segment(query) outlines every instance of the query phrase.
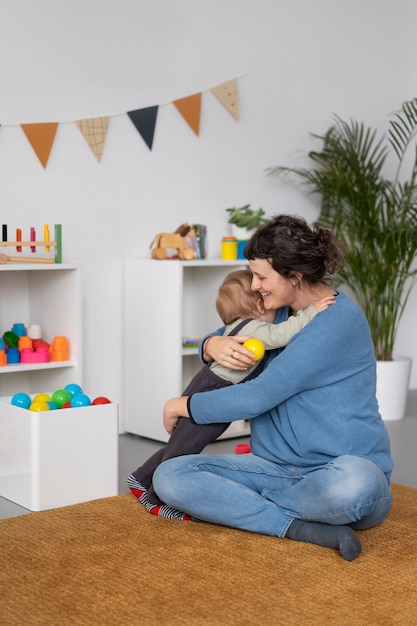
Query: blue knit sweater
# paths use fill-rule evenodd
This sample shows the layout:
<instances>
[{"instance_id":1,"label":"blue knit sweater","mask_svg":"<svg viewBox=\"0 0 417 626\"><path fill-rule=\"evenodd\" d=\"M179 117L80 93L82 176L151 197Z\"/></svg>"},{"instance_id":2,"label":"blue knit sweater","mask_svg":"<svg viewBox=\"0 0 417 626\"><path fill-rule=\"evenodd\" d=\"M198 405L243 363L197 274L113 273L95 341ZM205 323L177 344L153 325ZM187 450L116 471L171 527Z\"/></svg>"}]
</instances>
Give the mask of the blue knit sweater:
<instances>
[{"instance_id":1,"label":"blue knit sweater","mask_svg":"<svg viewBox=\"0 0 417 626\"><path fill-rule=\"evenodd\" d=\"M281 350L271 351L264 372L254 380L215 391L193 394L189 404L193 419L200 424L251 419L251 447L254 454L278 463L287 464L302 468L313 468L342 455L353 455L369 459L377 464L389 479L393 465L390 455L390 442L386 429L378 411L376 396L376 366L373 346L367 321L361 309L344 294L338 293L336 304L321 312ZM288 317L288 309L280 309L276 321L282 321Z\"/></svg>"}]
</instances>

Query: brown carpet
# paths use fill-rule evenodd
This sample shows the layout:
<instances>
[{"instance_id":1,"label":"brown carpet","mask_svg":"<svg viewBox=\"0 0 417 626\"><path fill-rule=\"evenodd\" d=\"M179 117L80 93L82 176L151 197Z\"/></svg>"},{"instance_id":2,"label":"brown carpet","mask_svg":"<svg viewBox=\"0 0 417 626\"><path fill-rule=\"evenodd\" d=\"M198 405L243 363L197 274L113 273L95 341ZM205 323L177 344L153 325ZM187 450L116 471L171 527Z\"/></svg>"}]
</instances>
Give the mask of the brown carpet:
<instances>
[{"instance_id":1,"label":"brown carpet","mask_svg":"<svg viewBox=\"0 0 417 626\"><path fill-rule=\"evenodd\" d=\"M306 626L417 625L417 490L394 484L394 506L389 518L376 528L358 533L363 544L363 554L351 564L343 560L336 551L302 543L262 536L210 524L162 520L152 516L129 494L21 516L0 521L0 625L5 626L91 626L254 626L299 625Z\"/></svg>"}]
</instances>

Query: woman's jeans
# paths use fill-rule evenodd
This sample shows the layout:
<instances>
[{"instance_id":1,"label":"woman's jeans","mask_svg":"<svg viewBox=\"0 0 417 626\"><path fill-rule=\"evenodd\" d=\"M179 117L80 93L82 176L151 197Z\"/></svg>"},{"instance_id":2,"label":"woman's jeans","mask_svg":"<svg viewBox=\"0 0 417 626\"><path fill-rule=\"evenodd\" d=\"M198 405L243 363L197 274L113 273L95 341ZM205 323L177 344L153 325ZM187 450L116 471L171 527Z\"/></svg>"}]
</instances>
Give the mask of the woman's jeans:
<instances>
[{"instance_id":1,"label":"woman's jeans","mask_svg":"<svg viewBox=\"0 0 417 626\"><path fill-rule=\"evenodd\" d=\"M169 505L201 520L283 538L294 518L336 525L348 525L355 529L365 529L376 525L385 518L391 507L391 491L385 475L373 462L359 457L344 455L327 464L313 468L301 468L280 465L251 454L211 455L200 454L179 457L165 461L156 469L153 480L155 490L161 499Z\"/></svg>"}]
</instances>

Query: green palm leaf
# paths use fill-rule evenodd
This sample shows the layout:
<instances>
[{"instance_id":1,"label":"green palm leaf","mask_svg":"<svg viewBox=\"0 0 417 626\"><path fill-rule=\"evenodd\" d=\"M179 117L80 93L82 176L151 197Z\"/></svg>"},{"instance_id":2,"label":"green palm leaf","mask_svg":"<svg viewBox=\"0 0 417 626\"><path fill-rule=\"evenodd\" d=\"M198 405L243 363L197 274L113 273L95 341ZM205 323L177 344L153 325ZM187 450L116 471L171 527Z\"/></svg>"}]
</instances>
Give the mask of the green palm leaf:
<instances>
[{"instance_id":1,"label":"green palm leaf","mask_svg":"<svg viewBox=\"0 0 417 626\"><path fill-rule=\"evenodd\" d=\"M346 262L338 277L338 282L347 285L367 316L375 346L376 357L381 360L391 360L398 326L417 274L414 262L417 250L417 149L415 142L417 131L417 98L403 104L401 110L395 113L390 121L387 135L379 137L377 131L354 120L345 121L334 115L332 126L322 135L311 135L313 140L320 143L320 149L307 153L313 166L300 168L280 166L269 168L268 174L288 177L311 193L320 194L321 210L317 222L333 230L344 248ZM395 175L389 179L384 173L390 146L398 159ZM414 144L414 155L406 181L402 173L406 154Z\"/></svg>"}]
</instances>

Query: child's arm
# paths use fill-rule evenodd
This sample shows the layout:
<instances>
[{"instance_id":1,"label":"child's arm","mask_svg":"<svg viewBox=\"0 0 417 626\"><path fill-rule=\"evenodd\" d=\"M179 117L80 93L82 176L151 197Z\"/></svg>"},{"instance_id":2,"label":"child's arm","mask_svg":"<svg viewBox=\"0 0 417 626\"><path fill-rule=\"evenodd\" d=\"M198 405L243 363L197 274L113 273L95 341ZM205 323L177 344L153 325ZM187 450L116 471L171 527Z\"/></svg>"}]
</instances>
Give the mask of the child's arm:
<instances>
[{"instance_id":1,"label":"child's arm","mask_svg":"<svg viewBox=\"0 0 417 626\"><path fill-rule=\"evenodd\" d=\"M317 301L304 310L300 310L296 315L289 317L287 321L282 322L278 324L271 324L257 320L253 320L244 327L244 332L252 337L259 339L263 342L266 350L269 350L286 346L292 337L306 326L319 312L323 311L336 302L334 296L329 296Z\"/></svg>"}]
</instances>

